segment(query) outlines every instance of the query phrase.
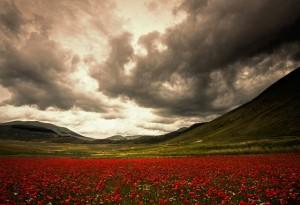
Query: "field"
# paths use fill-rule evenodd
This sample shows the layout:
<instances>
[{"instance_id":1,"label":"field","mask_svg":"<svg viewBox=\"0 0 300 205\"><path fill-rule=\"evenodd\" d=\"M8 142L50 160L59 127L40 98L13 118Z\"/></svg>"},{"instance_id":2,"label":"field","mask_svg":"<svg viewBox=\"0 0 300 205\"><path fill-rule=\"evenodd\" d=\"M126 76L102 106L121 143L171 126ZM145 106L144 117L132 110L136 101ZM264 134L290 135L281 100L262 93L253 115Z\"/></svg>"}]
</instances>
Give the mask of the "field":
<instances>
[{"instance_id":1,"label":"field","mask_svg":"<svg viewBox=\"0 0 300 205\"><path fill-rule=\"evenodd\" d=\"M0 204L30 204L34 205L67 204L184 204L239 204L243 205L252 204L278 204L300 204L300 154L271 154L269 155L212 156L192 157L152 158L108 159L93 159L58 157L0 157Z\"/></svg>"},{"instance_id":2,"label":"field","mask_svg":"<svg viewBox=\"0 0 300 205\"><path fill-rule=\"evenodd\" d=\"M0 155L5 156L9 155L30 156L70 156L100 158L136 157L171 156L193 156L219 154L237 154L278 153L291 152L295 153L300 151L300 142L299 137L293 136L284 136L270 139L250 140L246 140L234 142L195 142L173 143L145 144L86 144L64 143L32 142L12 140L0 140Z\"/></svg>"}]
</instances>

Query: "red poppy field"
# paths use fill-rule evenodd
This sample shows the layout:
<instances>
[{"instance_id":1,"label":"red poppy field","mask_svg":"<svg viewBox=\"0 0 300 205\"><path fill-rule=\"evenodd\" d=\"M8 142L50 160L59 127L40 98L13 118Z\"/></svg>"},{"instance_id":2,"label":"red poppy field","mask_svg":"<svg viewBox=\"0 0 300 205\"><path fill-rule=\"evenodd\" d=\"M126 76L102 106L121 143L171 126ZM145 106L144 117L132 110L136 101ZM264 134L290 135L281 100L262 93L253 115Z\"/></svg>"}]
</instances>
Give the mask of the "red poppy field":
<instances>
[{"instance_id":1,"label":"red poppy field","mask_svg":"<svg viewBox=\"0 0 300 205\"><path fill-rule=\"evenodd\" d=\"M258 204L262 205L273 204L300 204L300 154L283 154L281 155L215 156L168 158L107 159L46 158L0 158L0 204L91 204L203 204Z\"/></svg>"}]
</instances>

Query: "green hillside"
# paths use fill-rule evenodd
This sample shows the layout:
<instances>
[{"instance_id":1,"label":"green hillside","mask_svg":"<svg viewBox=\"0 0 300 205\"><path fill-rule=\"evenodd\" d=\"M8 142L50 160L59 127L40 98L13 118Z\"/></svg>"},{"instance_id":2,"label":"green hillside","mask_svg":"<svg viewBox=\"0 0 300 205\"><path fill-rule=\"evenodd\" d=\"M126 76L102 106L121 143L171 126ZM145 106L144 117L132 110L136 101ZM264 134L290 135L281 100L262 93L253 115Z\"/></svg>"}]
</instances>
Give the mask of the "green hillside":
<instances>
[{"instance_id":1,"label":"green hillside","mask_svg":"<svg viewBox=\"0 0 300 205\"><path fill-rule=\"evenodd\" d=\"M264 91L257 97L248 103L243 105L236 109L202 126L185 133L167 142L170 143L184 142L215 143L219 144L226 143L232 143L256 140L260 140L273 139L284 136L298 136L300 139L300 68L296 69L272 85Z\"/></svg>"},{"instance_id":2,"label":"green hillside","mask_svg":"<svg viewBox=\"0 0 300 205\"><path fill-rule=\"evenodd\" d=\"M49 123L45 123L37 121L13 121L9 122L0 124L0 139L9 140L32 141L58 142L84 142L93 140L93 139L85 137L76 133L72 131L67 128L54 125Z\"/></svg>"}]
</instances>

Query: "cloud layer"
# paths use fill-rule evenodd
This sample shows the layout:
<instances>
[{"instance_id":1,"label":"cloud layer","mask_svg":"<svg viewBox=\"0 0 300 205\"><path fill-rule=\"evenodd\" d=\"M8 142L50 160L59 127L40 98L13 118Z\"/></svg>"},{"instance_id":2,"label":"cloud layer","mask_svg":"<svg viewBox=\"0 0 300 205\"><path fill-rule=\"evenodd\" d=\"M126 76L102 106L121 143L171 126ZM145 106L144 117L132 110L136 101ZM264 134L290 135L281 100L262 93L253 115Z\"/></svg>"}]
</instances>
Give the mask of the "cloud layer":
<instances>
[{"instance_id":1,"label":"cloud layer","mask_svg":"<svg viewBox=\"0 0 300 205\"><path fill-rule=\"evenodd\" d=\"M96 0L53 1L35 0L30 1L16 0L1 0L0 5L0 107L4 112L8 106L9 110L0 121L11 120L11 116L27 119L43 119L49 113L52 121L58 120L63 115L68 115L72 121L81 123L72 126L81 130L91 130L83 120L87 115L90 123L92 118L108 127L105 132L101 131L102 136L106 131L110 135L123 133L134 134L171 131L194 122L209 120L251 99L272 83L298 66L300 61L300 5L297 0L230 0L178 0L174 1L136 0L123 1L119 0L100 1ZM35 110L29 117L19 110L25 108L30 111ZM113 129L115 133L109 133L109 129ZM23 114L11 114L15 111Z\"/></svg>"},{"instance_id":2,"label":"cloud layer","mask_svg":"<svg viewBox=\"0 0 300 205\"><path fill-rule=\"evenodd\" d=\"M83 4L82 1L75 1L70 4L65 4L69 1L56 1L49 3L45 1L32 2L28 5L21 1L1 1L0 9L0 25L1 29L0 38L0 83L11 92L12 98L4 102L15 106L28 105L35 105L42 110L51 107L55 107L66 110L77 107L87 111L101 112L105 112L106 108L100 100L86 94L78 89L74 89L74 82L71 81L70 77L77 69L80 58L74 51L63 47L58 40L53 40L55 31L68 35L64 32L77 31L81 27L74 25L75 21L80 17L81 12L86 12L92 16L92 0ZM99 35L109 35L110 31L110 27L103 25L104 21L93 19L90 23L94 25L99 31ZM110 8L107 1L106 3L101 3L101 6ZM68 30L68 23L72 23L73 28ZM82 13L81 17L86 17ZM62 22L60 18L65 18ZM109 26L113 27L112 22ZM110 17L107 13L106 17Z\"/></svg>"},{"instance_id":3,"label":"cloud layer","mask_svg":"<svg viewBox=\"0 0 300 205\"><path fill-rule=\"evenodd\" d=\"M187 116L216 113L221 113L234 106L244 102L255 95L259 91L280 76L275 72L281 72L281 76L298 64L300 32L300 5L294 0L282 1L278 0L254 1L217 1L211 0L195 1L185 0L173 11L176 13L185 12L187 17L184 21L167 29L165 33L152 32L140 37L138 44L145 49L146 54L134 53L129 33L125 33L110 40L111 52L106 62L94 69L93 75L99 82L100 90L110 96L126 96L134 100L141 106L156 108L159 113L166 116L174 114ZM270 79L259 85L249 84L249 78L258 78L257 75ZM126 68L127 64L134 64L129 73ZM243 69L252 75L248 77L241 73Z\"/></svg>"}]
</instances>

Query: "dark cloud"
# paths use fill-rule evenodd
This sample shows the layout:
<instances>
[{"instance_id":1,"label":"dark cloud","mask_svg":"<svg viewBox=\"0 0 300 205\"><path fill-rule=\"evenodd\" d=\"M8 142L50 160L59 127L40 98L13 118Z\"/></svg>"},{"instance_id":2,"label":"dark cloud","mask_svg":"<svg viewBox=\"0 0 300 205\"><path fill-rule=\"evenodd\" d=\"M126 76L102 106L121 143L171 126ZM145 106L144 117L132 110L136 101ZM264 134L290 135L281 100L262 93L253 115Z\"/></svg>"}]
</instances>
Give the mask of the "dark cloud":
<instances>
[{"instance_id":1,"label":"dark cloud","mask_svg":"<svg viewBox=\"0 0 300 205\"><path fill-rule=\"evenodd\" d=\"M161 125L155 124L151 125L151 124L146 125L144 124L139 124L141 125L137 125L137 127L147 130L151 130L154 131L152 130L158 131L163 133L167 133L171 131L171 130L166 128Z\"/></svg>"},{"instance_id":2,"label":"dark cloud","mask_svg":"<svg viewBox=\"0 0 300 205\"><path fill-rule=\"evenodd\" d=\"M173 124L175 122L174 119L170 118L157 118L159 119L152 120L151 123L160 124Z\"/></svg>"},{"instance_id":3,"label":"dark cloud","mask_svg":"<svg viewBox=\"0 0 300 205\"><path fill-rule=\"evenodd\" d=\"M121 84L127 84L126 79L124 72L124 65L129 62L133 55L133 49L130 44L131 34L129 33L125 33L115 38L111 39L110 43L111 47L111 51L109 57L103 66L102 64L100 69L92 70L92 76L96 77L99 81L99 86L102 91L107 94L112 94L115 98L114 93L122 92L122 88L114 85Z\"/></svg>"},{"instance_id":4,"label":"dark cloud","mask_svg":"<svg viewBox=\"0 0 300 205\"><path fill-rule=\"evenodd\" d=\"M122 22L112 11L116 5L111 1L33 1L32 2L1 0L0 8L0 84L11 92L11 99L4 102L13 105L35 105L41 109L55 107L66 110L75 107L90 111L104 112L108 110L117 113L119 108L105 104L101 100L78 89L70 78L80 64L91 68L91 74L99 83L99 91L108 97L133 100L141 106L154 108L155 112L163 116L213 116L224 112L252 98L268 85L299 64L300 30L300 5L297 0L257 0L251 1L227 0L185 0L173 10L175 14L186 13L186 17L182 22L170 27L163 33L154 31L140 37L137 43L147 54L136 53L132 45L132 33L122 33ZM110 53L105 62L99 65L100 60L90 53L80 58L62 45L64 40L71 45L74 41L77 51L88 49L75 43L85 39L91 48L100 42L107 45L98 39L95 43L95 33L99 34L100 38L110 38ZM167 7L165 1L151 1L145 4L153 12ZM111 119L117 115L106 113L104 118Z\"/></svg>"},{"instance_id":5,"label":"dark cloud","mask_svg":"<svg viewBox=\"0 0 300 205\"><path fill-rule=\"evenodd\" d=\"M250 99L269 83L279 78L275 71L282 71L281 76L298 63L297 58L299 51L300 29L300 5L297 0L268 0L242 1L238 0L226 1L212 1L207 0L199 1L186 0L174 11L179 12L187 12L187 17L181 23L169 28L164 34L152 32L140 38L139 43L147 51L147 55L134 54L130 41L129 33L111 39L111 54L106 62L100 66L93 67L93 75L99 82L100 90L111 96L126 96L134 100L142 106L155 108L160 115L179 115L183 116L198 115L206 116L218 113L222 113L231 108ZM131 62L136 63L130 74L126 73L126 65ZM252 76L247 75L242 72L246 67ZM254 82L250 83L250 78L259 81L259 85ZM163 46L167 49L159 49ZM260 77L266 79L260 81ZM239 80L239 85L235 84Z\"/></svg>"},{"instance_id":6,"label":"dark cloud","mask_svg":"<svg viewBox=\"0 0 300 205\"><path fill-rule=\"evenodd\" d=\"M20 11L12 1L2 1L0 9L0 25L1 29L0 36L0 84L8 89L12 95L11 99L4 102L10 104L18 106L25 105L35 105L41 109L45 109L49 107L56 107L62 109L70 109L73 107L78 107L88 111L104 112L105 109L102 103L97 100L82 93L75 91L71 83L68 79L68 75L73 72L76 67L79 60L77 56L64 49L57 43L49 38L48 33L43 28L48 25L37 24L37 21L30 21L24 17ZM35 27L38 31L28 32L27 26Z\"/></svg>"},{"instance_id":7,"label":"dark cloud","mask_svg":"<svg viewBox=\"0 0 300 205\"><path fill-rule=\"evenodd\" d=\"M0 2L0 27L4 32L8 32L17 33L20 31L21 27L21 26L24 22L22 15L20 11L12 1L8 1L4 0Z\"/></svg>"},{"instance_id":8,"label":"dark cloud","mask_svg":"<svg viewBox=\"0 0 300 205\"><path fill-rule=\"evenodd\" d=\"M203 8L208 5L209 0L184 0L178 7L174 9L174 13L180 12L182 10L186 10L188 14L192 16L193 15L200 13L202 9Z\"/></svg>"},{"instance_id":9,"label":"dark cloud","mask_svg":"<svg viewBox=\"0 0 300 205\"><path fill-rule=\"evenodd\" d=\"M76 66L76 57L74 57L62 49L54 42L37 33L32 33L31 37L26 42L22 47L17 48L7 43L0 51L1 56L0 73L0 83L4 86L9 89L12 94L12 98L5 103L13 104L18 106L23 105L37 105L40 109L45 109L52 106L63 109L69 109L75 106L83 108L84 110L97 111L104 111L101 107L101 103L97 102L91 98L78 93L72 90L72 86L67 83L67 76Z\"/></svg>"}]
</instances>

